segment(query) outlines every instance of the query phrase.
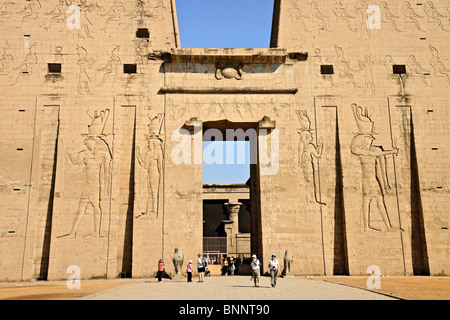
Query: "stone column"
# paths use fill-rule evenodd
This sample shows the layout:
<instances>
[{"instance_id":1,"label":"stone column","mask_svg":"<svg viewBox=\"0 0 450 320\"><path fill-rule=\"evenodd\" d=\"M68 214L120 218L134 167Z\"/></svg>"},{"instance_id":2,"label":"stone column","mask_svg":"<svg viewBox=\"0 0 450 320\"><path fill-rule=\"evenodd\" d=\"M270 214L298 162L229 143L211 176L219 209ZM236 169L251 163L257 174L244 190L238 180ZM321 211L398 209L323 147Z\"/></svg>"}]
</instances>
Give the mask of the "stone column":
<instances>
[{"instance_id":1,"label":"stone column","mask_svg":"<svg viewBox=\"0 0 450 320\"><path fill-rule=\"evenodd\" d=\"M225 228L227 235L227 251L229 254L233 253L235 254L237 250L236 236L239 232L238 214L243 203L237 202L232 202L224 204L227 209L229 221L224 221L224 223L229 224Z\"/></svg>"}]
</instances>

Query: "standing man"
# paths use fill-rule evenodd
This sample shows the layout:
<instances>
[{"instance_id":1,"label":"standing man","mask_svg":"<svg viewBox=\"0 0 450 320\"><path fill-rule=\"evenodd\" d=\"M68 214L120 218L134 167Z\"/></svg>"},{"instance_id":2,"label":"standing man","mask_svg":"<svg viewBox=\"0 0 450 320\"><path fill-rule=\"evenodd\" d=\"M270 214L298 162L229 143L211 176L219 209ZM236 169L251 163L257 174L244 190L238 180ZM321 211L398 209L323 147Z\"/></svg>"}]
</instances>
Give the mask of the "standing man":
<instances>
[{"instance_id":1,"label":"standing man","mask_svg":"<svg viewBox=\"0 0 450 320\"><path fill-rule=\"evenodd\" d=\"M256 255L252 255L252 260L251 264L252 272L252 276L254 281L255 287L259 287L260 285L260 261L258 260Z\"/></svg>"},{"instance_id":2,"label":"standing man","mask_svg":"<svg viewBox=\"0 0 450 320\"><path fill-rule=\"evenodd\" d=\"M271 279L271 286L274 287L276 286L277 276L278 271L279 267L279 262L276 258L276 254L272 254L270 261L269 259L269 264L268 266L270 271Z\"/></svg>"}]
</instances>

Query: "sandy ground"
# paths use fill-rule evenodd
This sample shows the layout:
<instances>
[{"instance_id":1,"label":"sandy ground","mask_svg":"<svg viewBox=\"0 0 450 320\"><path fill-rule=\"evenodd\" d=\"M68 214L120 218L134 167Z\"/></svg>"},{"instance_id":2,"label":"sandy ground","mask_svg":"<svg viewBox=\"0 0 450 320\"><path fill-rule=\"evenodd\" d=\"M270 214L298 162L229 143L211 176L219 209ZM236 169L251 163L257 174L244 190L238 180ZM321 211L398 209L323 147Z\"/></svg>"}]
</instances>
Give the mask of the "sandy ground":
<instances>
[{"instance_id":1,"label":"sandy ground","mask_svg":"<svg viewBox=\"0 0 450 320\"><path fill-rule=\"evenodd\" d=\"M46 282L46 281L27 282L15 283L0 283L0 300L72 300L77 299L99 292L134 282L142 282L142 280L124 279L119 279L115 280L97 280L81 281L81 289L75 289L69 290L65 281Z\"/></svg>"},{"instance_id":2,"label":"sandy ground","mask_svg":"<svg viewBox=\"0 0 450 320\"><path fill-rule=\"evenodd\" d=\"M80 290L69 290L65 281L48 282L42 281L37 282L15 283L0 283L0 300L69 300L78 299L83 297L131 283L136 283L146 281L143 279L116 279L114 280L97 280L83 281ZM373 290L383 293L407 299L420 300L450 300L450 277L382 277L380 281L381 288ZM367 289L367 277L346 277L335 276L333 277L310 277L318 281L327 281L360 288Z\"/></svg>"},{"instance_id":3,"label":"sandy ground","mask_svg":"<svg viewBox=\"0 0 450 320\"><path fill-rule=\"evenodd\" d=\"M384 277L380 278L380 289L372 289L375 291L410 300L450 300L450 277L415 277ZM358 277L334 276L332 277L314 277L314 279L333 282L352 286L367 289L367 283L368 277Z\"/></svg>"}]
</instances>

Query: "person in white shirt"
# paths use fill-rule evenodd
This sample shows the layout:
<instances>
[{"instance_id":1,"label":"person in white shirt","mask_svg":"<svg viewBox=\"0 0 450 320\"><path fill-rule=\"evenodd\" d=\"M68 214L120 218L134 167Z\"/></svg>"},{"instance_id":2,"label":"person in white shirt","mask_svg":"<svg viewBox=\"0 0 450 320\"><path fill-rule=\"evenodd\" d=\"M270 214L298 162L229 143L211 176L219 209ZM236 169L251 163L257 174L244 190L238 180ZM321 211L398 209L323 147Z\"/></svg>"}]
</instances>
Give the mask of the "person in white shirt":
<instances>
[{"instance_id":1,"label":"person in white shirt","mask_svg":"<svg viewBox=\"0 0 450 320\"><path fill-rule=\"evenodd\" d=\"M252 260L251 264L252 270L252 275L254 282L255 286L258 287L260 286L260 261L258 260L256 255L252 255Z\"/></svg>"},{"instance_id":2,"label":"person in white shirt","mask_svg":"<svg viewBox=\"0 0 450 320\"><path fill-rule=\"evenodd\" d=\"M205 261L203 258L201 253L198 254L197 264L197 268L199 277L199 281L197 282L204 282L205 266Z\"/></svg>"},{"instance_id":3,"label":"person in white shirt","mask_svg":"<svg viewBox=\"0 0 450 320\"><path fill-rule=\"evenodd\" d=\"M269 267L271 278L271 283L272 287L275 287L276 285L277 279L277 275L279 268L279 262L276 258L276 254L272 254L271 258L269 261Z\"/></svg>"}]
</instances>

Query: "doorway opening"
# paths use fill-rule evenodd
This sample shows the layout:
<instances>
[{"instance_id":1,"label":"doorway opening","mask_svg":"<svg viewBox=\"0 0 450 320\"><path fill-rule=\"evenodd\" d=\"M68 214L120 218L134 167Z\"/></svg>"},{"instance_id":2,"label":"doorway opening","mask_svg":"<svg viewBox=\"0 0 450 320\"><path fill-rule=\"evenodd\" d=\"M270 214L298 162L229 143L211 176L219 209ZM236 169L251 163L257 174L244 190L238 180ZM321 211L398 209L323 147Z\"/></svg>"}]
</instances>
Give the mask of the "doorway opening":
<instances>
[{"instance_id":1,"label":"doorway opening","mask_svg":"<svg viewBox=\"0 0 450 320\"><path fill-rule=\"evenodd\" d=\"M257 167L257 123L233 123L226 121L208 122L203 124L203 254L208 260L210 273L217 275L226 272L222 266L225 260L234 265L234 274L249 274L250 270L249 265L252 253L257 253L259 240L255 238L259 233L259 179ZM231 267L227 272L231 274Z\"/></svg>"}]
</instances>

